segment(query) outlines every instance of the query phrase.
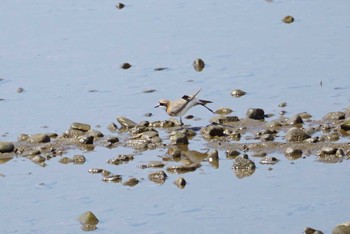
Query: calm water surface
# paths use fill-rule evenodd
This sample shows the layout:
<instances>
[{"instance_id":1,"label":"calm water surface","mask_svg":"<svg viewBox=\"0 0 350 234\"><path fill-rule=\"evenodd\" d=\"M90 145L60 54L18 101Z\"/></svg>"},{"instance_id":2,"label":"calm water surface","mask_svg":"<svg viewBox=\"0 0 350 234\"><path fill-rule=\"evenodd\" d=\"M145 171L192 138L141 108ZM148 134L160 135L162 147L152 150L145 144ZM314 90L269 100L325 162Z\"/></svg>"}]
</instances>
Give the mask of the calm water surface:
<instances>
[{"instance_id":1,"label":"calm water surface","mask_svg":"<svg viewBox=\"0 0 350 234\"><path fill-rule=\"evenodd\" d=\"M281 110L278 103L287 102L286 112L288 116L304 111L312 114L314 119L321 119L327 112L346 110L349 99L349 69L350 6L345 0L335 3L327 1L252 1L242 0L223 3L207 0L200 3L193 1L160 1L125 2L126 7L120 11L115 8L115 1L44 1L26 2L15 0L2 3L0 19L0 86L0 127L1 141L15 141L19 133L63 132L75 121L86 122L107 133L106 126L122 115L137 121L167 119L164 111L152 108L160 98L175 99L201 88L200 98L212 100L211 108L230 107L242 118L249 107L259 107L270 113L278 115ZM122 153L133 153L132 149L120 147L112 150L97 148L92 152L83 152L87 159L85 165L62 165L56 158L48 161L46 167L41 167L24 158L16 158L0 165L0 177L2 209L0 230L4 233L76 233L81 230L76 218L87 210L93 211L101 221L95 233L301 233L307 225L329 233L335 225L349 220L348 181L350 165L348 161L330 165L317 162L314 156L292 162L280 155L272 155L282 160L271 170L254 159L258 167L253 176L239 180L231 169L233 161L225 159L224 152L220 151L220 167L215 169L205 162L197 172L183 175L188 182L186 189L180 190L172 182L179 176L173 175L162 185L156 185L146 179L151 169L140 170L136 167L141 163L159 159L166 154L166 149L148 151L136 156L136 161L115 168L105 161ZM103 167L126 177L145 178L138 186L132 188L101 182L100 176L87 173L88 168ZM195 107L190 113L201 120L185 120L192 126L207 126L211 113ZM203 152L207 149L205 143L198 137L189 144L191 149ZM207 63L203 72L195 72L191 64L198 56ZM230 92L238 87L248 93L240 99L231 97ZM280 19L291 14L296 20L292 25L283 24ZM129 70L121 70L119 65L127 61L134 66ZM78 150L69 152L67 156L82 153ZM148 89L156 89L155 93L143 93ZM15 91L20 87L25 88L23 94ZM143 117L148 112L154 113L151 118ZM163 71L153 71L159 67L168 67Z\"/></svg>"}]
</instances>

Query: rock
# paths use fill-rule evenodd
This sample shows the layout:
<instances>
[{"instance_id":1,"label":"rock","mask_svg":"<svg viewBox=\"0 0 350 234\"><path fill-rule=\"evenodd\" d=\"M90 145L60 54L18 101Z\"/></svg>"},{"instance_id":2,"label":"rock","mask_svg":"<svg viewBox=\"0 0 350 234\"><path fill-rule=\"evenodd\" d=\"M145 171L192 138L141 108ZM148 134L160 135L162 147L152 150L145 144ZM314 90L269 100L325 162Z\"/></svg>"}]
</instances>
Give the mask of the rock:
<instances>
[{"instance_id":1,"label":"rock","mask_svg":"<svg viewBox=\"0 0 350 234\"><path fill-rule=\"evenodd\" d=\"M17 88L16 92L19 93L20 93L24 92L24 88L20 87L18 88Z\"/></svg>"},{"instance_id":2,"label":"rock","mask_svg":"<svg viewBox=\"0 0 350 234\"><path fill-rule=\"evenodd\" d=\"M208 154L208 161L212 167L216 169L219 168L219 161L218 150L214 149L216 150L211 150Z\"/></svg>"},{"instance_id":3,"label":"rock","mask_svg":"<svg viewBox=\"0 0 350 234\"><path fill-rule=\"evenodd\" d=\"M107 182L109 182L118 183L122 181L122 179L121 175L107 175L103 177L102 180L102 181Z\"/></svg>"},{"instance_id":4,"label":"rock","mask_svg":"<svg viewBox=\"0 0 350 234\"><path fill-rule=\"evenodd\" d=\"M121 116L119 116L118 118L117 116L117 121L121 124L123 129L130 129L136 126L137 124L133 121L125 117Z\"/></svg>"},{"instance_id":5,"label":"rock","mask_svg":"<svg viewBox=\"0 0 350 234\"><path fill-rule=\"evenodd\" d=\"M345 115L347 115L343 112L331 112L327 114L322 118L329 121L331 121L341 120L345 119Z\"/></svg>"},{"instance_id":6,"label":"rock","mask_svg":"<svg viewBox=\"0 0 350 234\"><path fill-rule=\"evenodd\" d=\"M37 163L41 163L45 162L46 158L40 155L38 155L34 156L31 160L33 161L31 162Z\"/></svg>"},{"instance_id":7,"label":"rock","mask_svg":"<svg viewBox=\"0 0 350 234\"><path fill-rule=\"evenodd\" d=\"M107 161L108 164L119 165L124 163L128 163L130 161L134 160L134 155L132 154L121 154L116 157L112 158Z\"/></svg>"},{"instance_id":8,"label":"rock","mask_svg":"<svg viewBox=\"0 0 350 234\"><path fill-rule=\"evenodd\" d=\"M2 142L4 141L0 142L0 153L8 153L13 151L14 149L14 144L10 142Z\"/></svg>"},{"instance_id":9,"label":"rock","mask_svg":"<svg viewBox=\"0 0 350 234\"><path fill-rule=\"evenodd\" d=\"M321 151L323 154L330 155L335 154L337 152L337 148L331 147L322 147Z\"/></svg>"},{"instance_id":10,"label":"rock","mask_svg":"<svg viewBox=\"0 0 350 234\"><path fill-rule=\"evenodd\" d=\"M117 3L116 6L117 9L122 9L126 6L122 3Z\"/></svg>"},{"instance_id":11,"label":"rock","mask_svg":"<svg viewBox=\"0 0 350 234\"><path fill-rule=\"evenodd\" d=\"M348 119L343 122L342 123L340 126L341 129L345 131L349 131L350 129L350 119Z\"/></svg>"},{"instance_id":12,"label":"rock","mask_svg":"<svg viewBox=\"0 0 350 234\"><path fill-rule=\"evenodd\" d=\"M34 135L30 135L28 141L31 143L45 143L50 142L50 139L48 135L44 134L32 134Z\"/></svg>"},{"instance_id":13,"label":"rock","mask_svg":"<svg viewBox=\"0 0 350 234\"><path fill-rule=\"evenodd\" d=\"M265 113L263 109L257 108L249 108L246 113L247 118L258 120L264 120L265 118Z\"/></svg>"},{"instance_id":14,"label":"rock","mask_svg":"<svg viewBox=\"0 0 350 234\"><path fill-rule=\"evenodd\" d=\"M186 180L182 177L180 177L176 179L175 182L174 182L177 187L181 189L185 188L186 184L187 184Z\"/></svg>"},{"instance_id":15,"label":"rock","mask_svg":"<svg viewBox=\"0 0 350 234\"><path fill-rule=\"evenodd\" d=\"M152 161L146 164L142 164L138 166L138 167L142 169L149 168L163 168L165 166L163 162L161 161Z\"/></svg>"},{"instance_id":16,"label":"rock","mask_svg":"<svg viewBox=\"0 0 350 234\"><path fill-rule=\"evenodd\" d=\"M182 165L170 166L166 168L167 171L171 173L177 174L181 174L195 171L195 170L201 166L199 163L195 163L195 164Z\"/></svg>"},{"instance_id":17,"label":"rock","mask_svg":"<svg viewBox=\"0 0 350 234\"><path fill-rule=\"evenodd\" d=\"M302 150L298 149L293 149L295 148L288 147L285 151L285 155L288 159L293 160L297 159L301 157L303 153Z\"/></svg>"},{"instance_id":18,"label":"rock","mask_svg":"<svg viewBox=\"0 0 350 234\"><path fill-rule=\"evenodd\" d=\"M224 124L228 124L238 122L239 120L240 119L236 116L224 116L220 115L222 116L215 116L211 118L209 122L212 123L220 124L220 125Z\"/></svg>"},{"instance_id":19,"label":"rock","mask_svg":"<svg viewBox=\"0 0 350 234\"><path fill-rule=\"evenodd\" d=\"M208 138L221 137L226 135L224 134L225 128L221 126L220 126L211 125L207 127L203 127L201 130L202 134L203 134Z\"/></svg>"},{"instance_id":20,"label":"rock","mask_svg":"<svg viewBox=\"0 0 350 234\"><path fill-rule=\"evenodd\" d=\"M74 155L72 159L73 163L76 164L84 164L86 160L86 158L82 155Z\"/></svg>"},{"instance_id":21,"label":"rock","mask_svg":"<svg viewBox=\"0 0 350 234\"><path fill-rule=\"evenodd\" d=\"M107 127L108 130L112 133L113 133L117 132L118 128L116 124L114 123L110 123Z\"/></svg>"},{"instance_id":22,"label":"rock","mask_svg":"<svg viewBox=\"0 0 350 234\"><path fill-rule=\"evenodd\" d=\"M282 107L282 108L287 106L287 103L285 102L283 102L279 104L278 107Z\"/></svg>"},{"instance_id":23,"label":"rock","mask_svg":"<svg viewBox=\"0 0 350 234\"><path fill-rule=\"evenodd\" d=\"M78 142L85 145L89 145L93 144L94 138L93 136L82 136L78 137Z\"/></svg>"},{"instance_id":24,"label":"rock","mask_svg":"<svg viewBox=\"0 0 350 234\"><path fill-rule=\"evenodd\" d=\"M255 171L255 167L256 169L255 163L249 159L247 155L242 155L244 156L239 156L236 158L232 168L235 170L235 173L238 178L243 178L252 175Z\"/></svg>"},{"instance_id":25,"label":"rock","mask_svg":"<svg viewBox=\"0 0 350 234\"><path fill-rule=\"evenodd\" d=\"M204 69L205 65L204 61L202 59L198 58L193 62L193 66L196 71L200 72Z\"/></svg>"},{"instance_id":26,"label":"rock","mask_svg":"<svg viewBox=\"0 0 350 234\"><path fill-rule=\"evenodd\" d=\"M323 234L323 232L309 227L308 227L304 230L304 234Z\"/></svg>"},{"instance_id":27,"label":"rock","mask_svg":"<svg viewBox=\"0 0 350 234\"><path fill-rule=\"evenodd\" d=\"M127 69L131 68L132 66L132 65L128 63L124 63L122 64L121 64L120 68L121 66L121 68L126 70Z\"/></svg>"},{"instance_id":28,"label":"rock","mask_svg":"<svg viewBox=\"0 0 350 234\"><path fill-rule=\"evenodd\" d=\"M234 159L241 154L240 153L238 150L226 150L226 158L229 159Z\"/></svg>"},{"instance_id":29,"label":"rock","mask_svg":"<svg viewBox=\"0 0 350 234\"><path fill-rule=\"evenodd\" d=\"M287 122L289 125L293 125L302 124L304 123L301 117L300 118L300 114L299 116L298 114L294 116L287 120L289 121Z\"/></svg>"},{"instance_id":30,"label":"rock","mask_svg":"<svg viewBox=\"0 0 350 234\"><path fill-rule=\"evenodd\" d=\"M77 122L73 122L75 123L72 123L70 128L73 129L81 131L86 132L91 129L91 126L88 124Z\"/></svg>"},{"instance_id":31,"label":"rock","mask_svg":"<svg viewBox=\"0 0 350 234\"><path fill-rule=\"evenodd\" d=\"M275 164L280 160L276 159L278 158L272 157L267 156L265 157L260 160L260 164L274 165Z\"/></svg>"},{"instance_id":32,"label":"rock","mask_svg":"<svg viewBox=\"0 0 350 234\"><path fill-rule=\"evenodd\" d=\"M289 24L293 22L294 22L294 18L292 16L288 15L289 16L285 16L282 20L283 22Z\"/></svg>"},{"instance_id":33,"label":"rock","mask_svg":"<svg viewBox=\"0 0 350 234\"><path fill-rule=\"evenodd\" d=\"M333 228L332 233L333 234L350 234L350 222L345 222L347 223L340 224Z\"/></svg>"},{"instance_id":34,"label":"rock","mask_svg":"<svg viewBox=\"0 0 350 234\"><path fill-rule=\"evenodd\" d=\"M173 131L171 137L170 135L170 139L172 143L173 144L185 144L185 145L189 144L188 138L186 133L177 131L174 132Z\"/></svg>"},{"instance_id":35,"label":"rock","mask_svg":"<svg viewBox=\"0 0 350 234\"><path fill-rule=\"evenodd\" d=\"M135 178L131 178L129 179L123 183L124 186L128 186L132 187L137 185L139 182L139 180Z\"/></svg>"},{"instance_id":36,"label":"rock","mask_svg":"<svg viewBox=\"0 0 350 234\"><path fill-rule=\"evenodd\" d=\"M233 110L229 108L221 108L217 110L216 109L215 113L221 115L227 115L233 112Z\"/></svg>"},{"instance_id":37,"label":"rock","mask_svg":"<svg viewBox=\"0 0 350 234\"><path fill-rule=\"evenodd\" d=\"M87 231L97 230L96 229L96 227L99 222L99 221L95 215L90 211L87 211L78 218L78 220L81 224L82 226L82 230Z\"/></svg>"},{"instance_id":38,"label":"rock","mask_svg":"<svg viewBox=\"0 0 350 234\"><path fill-rule=\"evenodd\" d=\"M232 96L238 98L245 95L247 93L245 91L238 89L234 89L236 90L232 90L231 93Z\"/></svg>"},{"instance_id":39,"label":"rock","mask_svg":"<svg viewBox=\"0 0 350 234\"><path fill-rule=\"evenodd\" d=\"M63 157L59 159L59 162L63 164L67 164L73 162L73 160L67 157Z\"/></svg>"},{"instance_id":40,"label":"rock","mask_svg":"<svg viewBox=\"0 0 350 234\"><path fill-rule=\"evenodd\" d=\"M151 122L151 126L155 127L168 128L176 126L174 125L176 124L172 121L166 120L162 121L156 121L152 123Z\"/></svg>"},{"instance_id":41,"label":"rock","mask_svg":"<svg viewBox=\"0 0 350 234\"><path fill-rule=\"evenodd\" d=\"M27 134L20 134L18 137L18 141L27 141L29 139L29 135Z\"/></svg>"},{"instance_id":42,"label":"rock","mask_svg":"<svg viewBox=\"0 0 350 234\"><path fill-rule=\"evenodd\" d=\"M150 180L155 183L159 184L163 184L165 181L167 177L167 174L163 171L155 171L157 172L153 172L148 175L149 180Z\"/></svg>"},{"instance_id":43,"label":"rock","mask_svg":"<svg viewBox=\"0 0 350 234\"><path fill-rule=\"evenodd\" d=\"M312 115L306 112L302 112L298 114L302 119L308 119L312 118Z\"/></svg>"},{"instance_id":44,"label":"rock","mask_svg":"<svg viewBox=\"0 0 350 234\"><path fill-rule=\"evenodd\" d=\"M291 127L287 132L285 136L285 140L288 142L301 142L311 137L307 134L306 134L304 130L300 129L301 128Z\"/></svg>"},{"instance_id":45,"label":"rock","mask_svg":"<svg viewBox=\"0 0 350 234\"><path fill-rule=\"evenodd\" d=\"M91 129L87 131L87 134L94 137L94 138L98 138L99 136L99 138L104 137L103 133L101 131L97 130L95 130Z\"/></svg>"}]
</instances>

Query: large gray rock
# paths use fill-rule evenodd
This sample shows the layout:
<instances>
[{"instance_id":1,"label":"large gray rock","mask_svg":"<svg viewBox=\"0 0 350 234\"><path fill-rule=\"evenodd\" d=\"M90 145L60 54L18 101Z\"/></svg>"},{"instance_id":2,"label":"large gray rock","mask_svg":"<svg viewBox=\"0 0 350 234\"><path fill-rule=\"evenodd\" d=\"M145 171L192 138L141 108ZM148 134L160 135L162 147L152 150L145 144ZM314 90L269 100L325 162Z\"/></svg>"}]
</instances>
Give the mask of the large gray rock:
<instances>
[{"instance_id":1,"label":"large gray rock","mask_svg":"<svg viewBox=\"0 0 350 234\"><path fill-rule=\"evenodd\" d=\"M0 142L0 153L8 153L13 151L14 150L14 146L13 143L9 142Z\"/></svg>"}]
</instances>

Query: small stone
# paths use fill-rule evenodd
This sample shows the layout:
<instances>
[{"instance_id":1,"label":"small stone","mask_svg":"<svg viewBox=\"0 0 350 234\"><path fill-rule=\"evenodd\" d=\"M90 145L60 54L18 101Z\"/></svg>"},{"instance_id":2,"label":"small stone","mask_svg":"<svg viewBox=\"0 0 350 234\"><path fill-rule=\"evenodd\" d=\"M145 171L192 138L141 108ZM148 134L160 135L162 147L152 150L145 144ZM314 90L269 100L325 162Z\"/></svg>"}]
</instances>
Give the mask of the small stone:
<instances>
[{"instance_id":1,"label":"small stone","mask_svg":"<svg viewBox=\"0 0 350 234\"><path fill-rule=\"evenodd\" d=\"M246 177L252 175L255 171L255 167L256 169L255 163L251 160L249 159L247 155L242 155L244 156L239 156L236 158L232 168L235 170L235 173L238 178L241 178Z\"/></svg>"},{"instance_id":2,"label":"small stone","mask_svg":"<svg viewBox=\"0 0 350 234\"><path fill-rule=\"evenodd\" d=\"M89 169L88 172L92 174L99 174L103 172L103 169L101 168L91 168L93 169Z\"/></svg>"},{"instance_id":3,"label":"small stone","mask_svg":"<svg viewBox=\"0 0 350 234\"><path fill-rule=\"evenodd\" d=\"M233 112L233 110L229 108L221 108L217 110L216 109L215 113L221 115L227 115Z\"/></svg>"},{"instance_id":4,"label":"small stone","mask_svg":"<svg viewBox=\"0 0 350 234\"><path fill-rule=\"evenodd\" d=\"M78 137L78 142L85 145L89 145L93 144L94 138L93 136L82 136Z\"/></svg>"},{"instance_id":5,"label":"small stone","mask_svg":"<svg viewBox=\"0 0 350 234\"><path fill-rule=\"evenodd\" d=\"M101 179L103 180L101 181L108 182L118 183L122 181L122 179L121 175L107 175L109 176L105 176Z\"/></svg>"},{"instance_id":6,"label":"small stone","mask_svg":"<svg viewBox=\"0 0 350 234\"><path fill-rule=\"evenodd\" d=\"M288 159L293 160L297 159L301 157L303 153L302 150L298 149L293 149L295 148L288 147L285 151L285 155Z\"/></svg>"},{"instance_id":7,"label":"small stone","mask_svg":"<svg viewBox=\"0 0 350 234\"><path fill-rule=\"evenodd\" d=\"M29 135L27 134L20 134L18 137L18 141L27 141L29 139Z\"/></svg>"},{"instance_id":8,"label":"small stone","mask_svg":"<svg viewBox=\"0 0 350 234\"><path fill-rule=\"evenodd\" d=\"M128 63L124 63L120 66L122 69L126 69L124 70L131 68L132 65Z\"/></svg>"},{"instance_id":9,"label":"small stone","mask_svg":"<svg viewBox=\"0 0 350 234\"><path fill-rule=\"evenodd\" d=\"M240 155L240 152L237 150L226 150L226 158L229 159L234 159Z\"/></svg>"},{"instance_id":10,"label":"small stone","mask_svg":"<svg viewBox=\"0 0 350 234\"><path fill-rule=\"evenodd\" d=\"M245 91L238 89L234 89L236 90L232 90L231 93L232 96L238 98L243 96L247 93Z\"/></svg>"},{"instance_id":11,"label":"small stone","mask_svg":"<svg viewBox=\"0 0 350 234\"><path fill-rule=\"evenodd\" d=\"M152 115L152 113L147 113L143 115L146 117L151 117Z\"/></svg>"},{"instance_id":12,"label":"small stone","mask_svg":"<svg viewBox=\"0 0 350 234\"><path fill-rule=\"evenodd\" d=\"M278 105L278 106L283 108L284 107L288 106L287 105L287 103L285 102L283 102Z\"/></svg>"},{"instance_id":13,"label":"small stone","mask_svg":"<svg viewBox=\"0 0 350 234\"><path fill-rule=\"evenodd\" d=\"M20 87L18 88L17 88L16 92L19 93L20 93L24 92L24 88Z\"/></svg>"},{"instance_id":14,"label":"small stone","mask_svg":"<svg viewBox=\"0 0 350 234\"><path fill-rule=\"evenodd\" d=\"M91 126L88 124L77 122L73 122L75 123L72 123L70 128L72 129L81 131L86 132L91 129Z\"/></svg>"},{"instance_id":15,"label":"small stone","mask_svg":"<svg viewBox=\"0 0 350 234\"><path fill-rule=\"evenodd\" d=\"M200 72L204 69L205 65L204 61L202 59L198 58L193 62L193 66L196 71Z\"/></svg>"},{"instance_id":16,"label":"small stone","mask_svg":"<svg viewBox=\"0 0 350 234\"><path fill-rule=\"evenodd\" d=\"M337 152L337 148L331 147L322 147L321 151L323 152L321 153L328 155L332 155L336 153Z\"/></svg>"},{"instance_id":17,"label":"small stone","mask_svg":"<svg viewBox=\"0 0 350 234\"><path fill-rule=\"evenodd\" d=\"M323 232L309 227L307 227L306 229L305 227L304 234L323 234Z\"/></svg>"},{"instance_id":18,"label":"small stone","mask_svg":"<svg viewBox=\"0 0 350 234\"><path fill-rule=\"evenodd\" d=\"M218 150L215 149L215 150L210 151L208 154L208 161L212 167L216 169L219 168L219 161Z\"/></svg>"},{"instance_id":19,"label":"small stone","mask_svg":"<svg viewBox=\"0 0 350 234\"><path fill-rule=\"evenodd\" d=\"M129 179L123 183L124 186L128 186L132 187L138 184L139 182L139 180L135 178L131 178Z\"/></svg>"},{"instance_id":20,"label":"small stone","mask_svg":"<svg viewBox=\"0 0 350 234\"><path fill-rule=\"evenodd\" d=\"M90 211L87 211L78 218L78 220L81 224L82 226L82 230L87 231L97 230L96 229L96 227L99 222L99 221L95 215Z\"/></svg>"},{"instance_id":21,"label":"small stone","mask_svg":"<svg viewBox=\"0 0 350 234\"><path fill-rule=\"evenodd\" d=\"M130 129L136 126L137 124L137 123L125 117L121 116L119 116L118 118L117 116L117 120L122 126L122 128L126 129Z\"/></svg>"},{"instance_id":22,"label":"small stone","mask_svg":"<svg viewBox=\"0 0 350 234\"><path fill-rule=\"evenodd\" d=\"M122 9L126 6L122 3L117 3L116 6L117 9Z\"/></svg>"},{"instance_id":23,"label":"small stone","mask_svg":"<svg viewBox=\"0 0 350 234\"><path fill-rule=\"evenodd\" d=\"M153 172L148 175L149 180L150 180L155 183L159 184L163 184L165 181L167 177L167 174L163 171L155 171L157 172Z\"/></svg>"},{"instance_id":24,"label":"small stone","mask_svg":"<svg viewBox=\"0 0 350 234\"><path fill-rule=\"evenodd\" d=\"M144 90L143 93L151 93L156 92L156 89L146 89L148 90Z\"/></svg>"},{"instance_id":25,"label":"small stone","mask_svg":"<svg viewBox=\"0 0 350 234\"><path fill-rule=\"evenodd\" d=\"M257 108L249 108L246 113L247 118L258 120L264 120L265 118L265 113L263 109Z\"/></svg>"},{"instance_id":26,"label":"small stone","mask_svg":"<svg viewBox=\"0 0 350 234\"><path fill-rule=\"evenodd\" d=\"M289 16L285 16L282 20L283 22L289 24L294 22L294 18L292 16L288 15Z\"/></svg>"},{"instance_id":27,"label":"small stone","mask_svg":"<svg viewBox=\"0 0 350 234\"><path fill-rule=\"evenodd\" d=\"M272 165L276 164L279 160L277 158L273 157L265 156L267 157L262 158L260 161L261 164L265 164Z\"/></svg>"},{"instance_id":28,"label":"small stone","mask_svg":"<svg viewBox=\"0 0 350 234\"><path fill-rule=\"evenodd\" d=\"M67 164L73 162L73 160L67 157L63 157L58 161L63 164Z\"/></svg>"},{"instance_id":29,"label":"small stone","mask_svg":"<svg viewBox=\"0 0 350 234\"><path fill-rule=\"evenodd\" d=\"M225 128L221 126L209 125L211 126L206 127L201 129L202 133L204 133L208 137L212 138L214 137L218 137L225 136L224 132L225 130Z\"/></svg>"},{"instance_id":30,"label":"small stone","mask_svg":"<svg viewBox=\"0 0 350 234\"><path fill-rule=\"evenodd\" d=\"M50 142L50 139L48 135L44 134L32 134L34 135L30 135L28 141L31 143L45 143Z\"/></svg>"},{"instance_id":31,"label":"small stone","mask_svg":"<svg viewBox=\"0 0 350 234\"><path fill-rule=\"evenodd\" d=\"M201 166L199 163L193 163L195 164L178 165L170 166L166 168L167 171L171 173L177 174L181 174L195 171L195 170Z\"/></svg>"},{"instance_id":32,"label":"small stone","mask_svg":"<svg viewBox=\"0 0 350 234\"><path fill-rule=\"evenodd\" d=\"M340 126L341 129L345 131L349 131L350 129L350 119L348 119L343 122L342 123Z\"/></svg>"},{"instance_id":33,"label":"small stone","mask_svg":"<svg viewBox=\"0 0 350 234\"><path fill-rule=\"evenodd\" d=\"M8 153L13 151L14 150L14 146L13 143L9 142L0 142L0 153Z\"/></svg>"},{"instance_id":34,"label":"small stone","mask_svg":"<svg viewBox=\"0 0 350 234\"><path fill-rule=\"evenodd\" d=\"M294 116L287 120L289 121L287 122L289 125L293 125L302 124L304 123L301 117L300 118L300 114L299 116L298 114Z\"/></svg>"},{"instance_id":35,"label":"small stone","mask_svg":"<svg viewBox=\"0 0 350 234\"><path fill-rule=\"evenodd\" d=\"M35 155L37 156L34 156L31 160L36 163L41 163L45 162L46 158L40 155Z\"/></svg>"},{"instance_id":36,"label":"small stone","mask_svg":"<svg viewBox=\"0 0 350 234\"><path fill-rule=\"evenodd\" d=\"M350 234L350 222L345 222L347 223L340 224L333 228L332 233L333 234Z\"/></svg>"},{"instance_id":37,"label":"small stone","mask_svg":"<svg viewBox=\"0 0 350 234\"><path fill-rule=\"evenodd\" d=\"M236 116L225 116L221 115L219 116L215 116L210 119L209 122L212 123L220 124L220 125L236 123L236 122L240 121L238 117Z\"/></svg>"},{"instance_id":38,"label":"small stone","mask_svg":"<svg viewBox=\"0 0 350 234\"><path fill-rule=\"evenodd\" d=\"M311 137L309 135L305 133L305 131L299 128L293 127L287 131L287 132L285 136L285 140L288 142L301 142L309 138Z\"/></svg>"},{"instance_id":39,"label":"small stone","mask_svg":"<svg viewBox=\"0 0 350 234\"><path fill-rule=\"evenodd\" d=\"M298 114L302 119L308 119L312 118L312 115L306 112L302 112Z\"/></svg>"},{"instance_id":40,"label":"small stone","mask_svg":"<svg viewBox=\"0 0 350 234\"><path fill-rule=\"evenodd\" d=\"M82 155L74 155L72 159L74 164L84 164L86 160L86 158Z\"/></svg>"},{"instance_id":41,"label":"small stone","mask_svg":"<svg viewBox=\"0 0 350 234\"><path fill-rule=\"evenodd\" d=\"M170 137L170 141L171 139L172 144L185 144L185 145L189 144L188 138L186 133L185 135L185 133L176 131L177 132L173 133Z\"/></svg>"},{"instance_id":42,"label":"small stone","mask_svg":"<svg viewBox=\"0 0 350 234\"><path fill-rule=\"evenodd\" d=\"M154 71L161 71L169 69L170 68L164 67L157 67L159 68L154 68Z\"/></svg>"},{"instance_id":43,"label":"small stone","mask_svg":"<svg viewBox=\"0 0 350 234\"><path fill-rule=\"evenodd\" d=\"M186 180L182 177L180 177L176 179L175 182L174 182L177 187L181 189L185 188L186 184L187 184Z\"/></svg>"},{"instance_id":44,"label":"small stone","mask_svg":"<svg viewBox=\"0 0 350 234\"><path fill-rule=\"evenodd\" d=\"M341 120L345 119L345 115L347 115L343 112L331 112L327 114L322 118L329 121Z\"/></svg>"}]
</instances>

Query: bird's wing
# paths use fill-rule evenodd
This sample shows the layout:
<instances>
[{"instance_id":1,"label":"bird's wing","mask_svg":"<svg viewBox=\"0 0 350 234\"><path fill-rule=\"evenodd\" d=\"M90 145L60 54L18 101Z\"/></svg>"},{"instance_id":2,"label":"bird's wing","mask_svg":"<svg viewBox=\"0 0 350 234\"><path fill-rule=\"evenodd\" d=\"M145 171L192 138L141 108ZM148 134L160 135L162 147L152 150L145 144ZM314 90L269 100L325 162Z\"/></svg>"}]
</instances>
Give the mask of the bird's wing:
<instances>
[{"instance_id":1,"label":"bird's wing","mask_svg":"<svg viewBox=\"0 0 350 234\"><path fill-rule=\"evenodd\" d=\"M197 94L202 90L200 88L197 92L191 95L185 95L181 98L188 102L195 98Z\"/></svg>"}]
</instances>

